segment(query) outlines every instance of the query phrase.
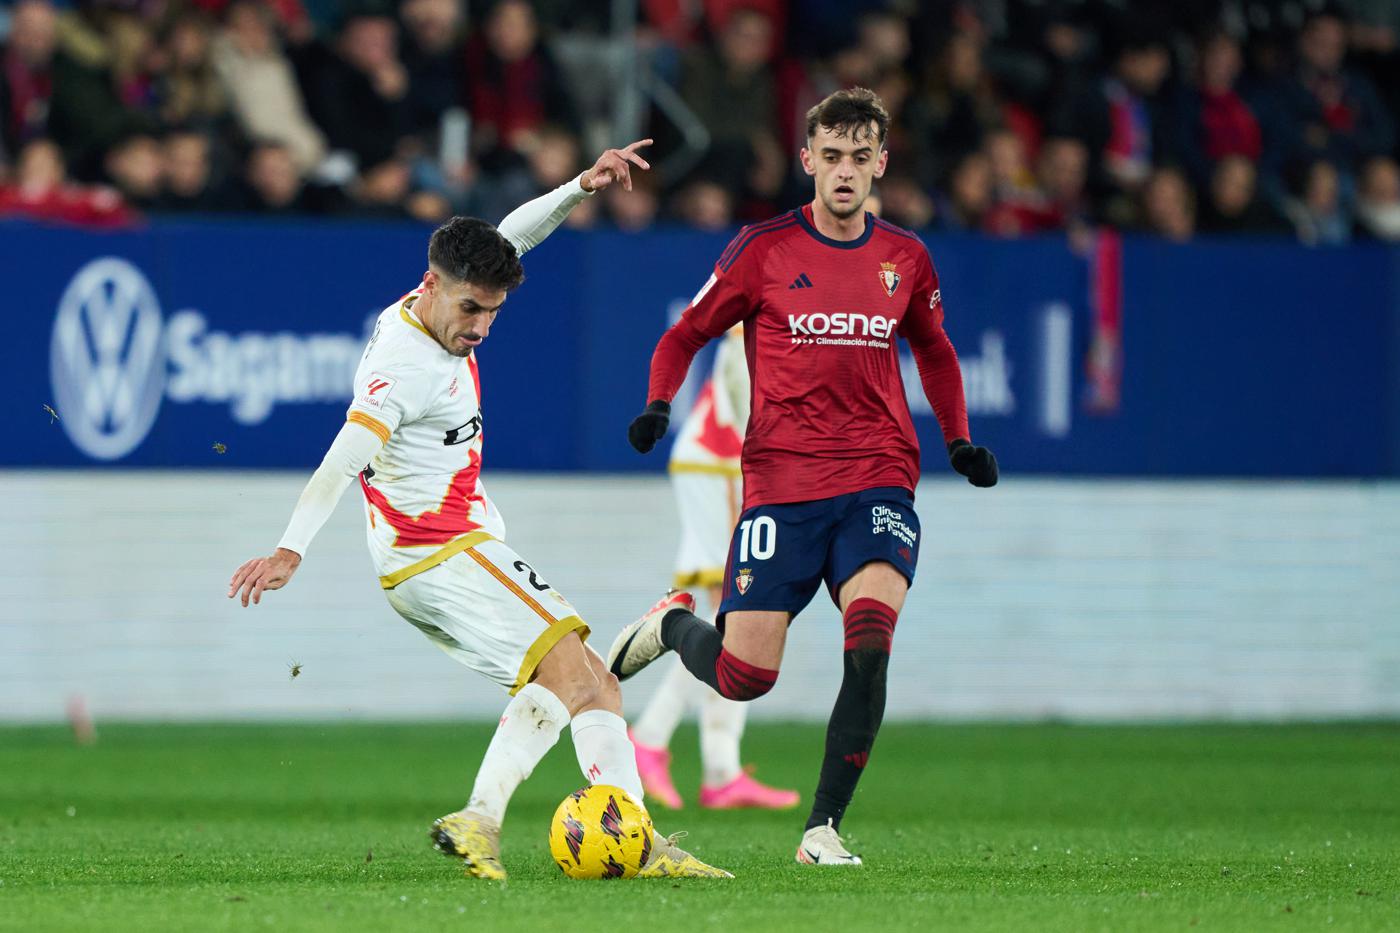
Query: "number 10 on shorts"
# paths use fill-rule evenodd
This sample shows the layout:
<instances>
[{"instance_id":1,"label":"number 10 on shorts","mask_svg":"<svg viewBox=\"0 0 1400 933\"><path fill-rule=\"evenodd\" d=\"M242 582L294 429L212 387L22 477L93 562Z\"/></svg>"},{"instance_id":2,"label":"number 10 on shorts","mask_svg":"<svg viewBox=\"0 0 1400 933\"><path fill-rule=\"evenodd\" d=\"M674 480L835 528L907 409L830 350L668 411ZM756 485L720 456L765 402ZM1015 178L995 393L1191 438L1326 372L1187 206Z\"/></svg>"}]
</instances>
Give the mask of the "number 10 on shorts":
<instances>
[{"instance_id":1,"label":"number 10 on shorts","mask_svg":"<svg viewBox=\"0 0 1400 933\"><path fill-rule=\"evenodd\" d=\"M757 518L743 521L739 526L740 536L739 553L738 558L741 563L751 560L766 560L774 555L776 547L776 524L770 516L761 516Z\"/></svg>"}]
</instances>

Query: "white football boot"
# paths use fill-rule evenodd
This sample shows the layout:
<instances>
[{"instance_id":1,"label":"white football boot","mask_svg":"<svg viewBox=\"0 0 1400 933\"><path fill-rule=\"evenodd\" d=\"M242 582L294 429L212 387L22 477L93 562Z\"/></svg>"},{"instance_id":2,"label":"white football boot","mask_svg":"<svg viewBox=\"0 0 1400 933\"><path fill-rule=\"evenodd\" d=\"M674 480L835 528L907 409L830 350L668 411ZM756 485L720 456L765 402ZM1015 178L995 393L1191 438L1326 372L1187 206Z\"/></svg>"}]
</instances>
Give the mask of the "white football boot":
<instances>
[{"instance_id":1,"label":"white football boot","mask_svg":"<svg viewBox=\"0 0 1400 933\"><path fill-rule=\"evenodd\" d=\"M675 609L684 609L693 613L696 605L693 596L686 592L671 591L636 621L625 627L613 642L608 655L608 667L619 680L625 680L636 674L669 650L661 641L661 623L666 614Z\"/></svg>"},{"instance_id":2,"label":"white football boot","mask_svg":"<svg viewBox=\"0 0 1400 933\"><path fill-rule=\"evenodd\" d=\"M795 858L798 863L807 865L836 866L858 866L862 864L860 857L849 852L845 847L839 835L829 819L827 825L814 827L806 831L797 849Z\"/></svg>"}]
</instances>

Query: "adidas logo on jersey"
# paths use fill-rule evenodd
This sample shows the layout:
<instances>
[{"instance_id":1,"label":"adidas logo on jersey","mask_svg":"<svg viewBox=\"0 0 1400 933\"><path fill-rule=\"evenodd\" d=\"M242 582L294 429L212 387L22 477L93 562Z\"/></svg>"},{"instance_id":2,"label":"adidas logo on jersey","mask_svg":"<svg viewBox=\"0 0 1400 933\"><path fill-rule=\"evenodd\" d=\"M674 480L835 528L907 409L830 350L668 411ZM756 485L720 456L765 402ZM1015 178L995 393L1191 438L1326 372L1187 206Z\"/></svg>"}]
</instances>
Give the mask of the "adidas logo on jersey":
<instances>
[{"instance_id":1,"label":"adidas logo on jersey","mask_svg":"<svg viewBox=\"0 0 1400 933\"><path fill-rule=\"evenodd\" d=\"M801 289L815 287L805 272L797 277L789 287L789 290L794 289Z\"/></svg>"}]
</instances>

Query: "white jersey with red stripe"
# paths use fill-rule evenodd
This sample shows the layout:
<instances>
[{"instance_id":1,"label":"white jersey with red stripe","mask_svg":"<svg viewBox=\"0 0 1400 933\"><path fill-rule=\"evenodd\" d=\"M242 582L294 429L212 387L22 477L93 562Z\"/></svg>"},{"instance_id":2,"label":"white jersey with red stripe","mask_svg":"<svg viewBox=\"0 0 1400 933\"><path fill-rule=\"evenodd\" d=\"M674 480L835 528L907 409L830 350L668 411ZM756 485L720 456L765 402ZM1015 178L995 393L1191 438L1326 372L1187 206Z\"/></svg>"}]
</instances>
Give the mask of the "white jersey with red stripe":
<instances>
[{"instance_id":1,"label":"white jersey with red stripe","mask_svg":"<svg viewBox=\"0 0 1400 933\"><path fill-rule=\"evenodd\" d=\"M480 478L483 448L480 381L474 353L464 358L448 354L423 326L412 309L422 292L421 286L382 312L355 375L355 395L346 417L376 433L386 443L359 477L366 503L369 549L382 579L404 570L475 531L503 541L505 530L501 516L487 496Z\"/></svg>"},{"instance_id":2,"label":"white jersey with red stripe","mask_svg":"<svg viewBox=\"0 0 1400 933\"><path fill-rule=\"evenodd\" d=\"M718 346L711 376L703 386L673 445L670 460L670 472L740 473L740 456L750 405L750 381L744 348L742 328L736 327L728 333Z\"/></svg>"}]
</instances>

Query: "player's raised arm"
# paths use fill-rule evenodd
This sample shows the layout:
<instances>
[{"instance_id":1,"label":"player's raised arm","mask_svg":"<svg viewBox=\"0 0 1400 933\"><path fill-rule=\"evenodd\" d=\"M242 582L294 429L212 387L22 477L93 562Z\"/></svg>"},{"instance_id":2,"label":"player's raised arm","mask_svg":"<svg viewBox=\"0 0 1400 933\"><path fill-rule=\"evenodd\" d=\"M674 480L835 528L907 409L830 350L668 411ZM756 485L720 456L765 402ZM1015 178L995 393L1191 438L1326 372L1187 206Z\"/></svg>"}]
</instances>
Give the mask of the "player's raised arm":
<instances>
[{"instance_id":1,"label":"player's raised arm","mask_svg":"<svg viewBox=\"0 0 1400 933\"><path fill-rule=\"evenodd\" d=\"M751 229L745 226L728 246L710 276L677 322L662 335L652 356L646 409L628 426L628 441L640 453L648 453L665 434L669 423L670 403L682 384L695 355L703 346L752 314L755 301L748 280L749 271L746 250Z\"/></svg>"},{"instance_id":2,"label":"player's raised arm","mask_svg":"<svg viewBox=\"0 0 1400 933\"><path fill-rule=\"evenodd\" d=\"M974 486L989 487L997 484L999 473L995 457L988 448L973 445L971 441L961 372L957 354L943 327L943 305L936 272L925 255L909 310L901 323L900 333L910 345L925 393L939 421L952 467Z\"/></svg>"},{"instance_id":3,"label":"player's raised arm","mask_svg":"<svg viewBox=\"0 0 1400 933\"><path fill-rule=\"evenodd\" d=\"M645 171L651 167L635 150L653 144L650 138L631 143L622 149L607 149L589 169L555 189L518 207L503 219L497 229L516 249L518 254L522 254L542 242L564 221L575 206L584 199L614 183L621 183L626 190L631 190L631 172L633 165Z\"/></svg>"},{"instance_id":4,"label":"player's raised arm","mask_svg":"<svg viewBox=\"0 0 1400 933\"><path fill-rule=\"evenodd\" d=\"M227 596L232 599L241 590L241 605L259 604L262 592L280 588L290 581L311 541L332 513L346 487L379 450L384 442L377 433L354 421L347 421L338 434L299 498L288 526L274 553L267 557L251 559L238 568L231 579Z\"/></svg>"}]
</instances>

